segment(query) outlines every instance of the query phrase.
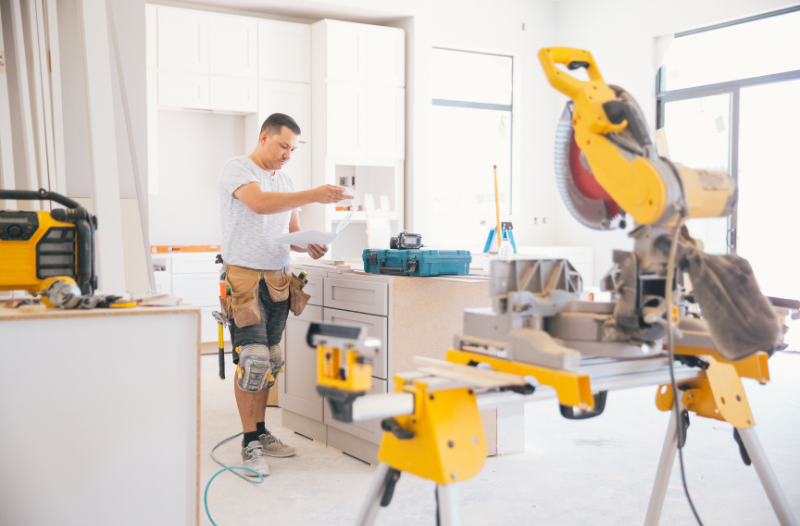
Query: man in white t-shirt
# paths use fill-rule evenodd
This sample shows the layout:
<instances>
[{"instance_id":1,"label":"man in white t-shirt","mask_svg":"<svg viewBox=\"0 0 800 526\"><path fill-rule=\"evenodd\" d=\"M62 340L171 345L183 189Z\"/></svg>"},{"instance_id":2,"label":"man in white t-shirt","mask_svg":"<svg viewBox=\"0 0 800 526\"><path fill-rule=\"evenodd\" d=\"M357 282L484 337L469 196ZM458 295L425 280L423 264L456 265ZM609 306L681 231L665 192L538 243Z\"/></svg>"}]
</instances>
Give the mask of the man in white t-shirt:
<instances>
[{"instance_id":1,"label":"man in white t-shirt","mask_svg":"<svg viewBox=\"0 0 800 526\"><path fill-rule=\"evenodd\" d=\"M301 230L298 212L301 206L317 203L326 204L351 199L342 188L327 184L310 190L297 192L291 178L281 170L297 147L301 130L291 117L277 113L268 117L262 126L257 146L249 156L234 157L224 165L220 179L220 202L222 233L222 255L231 289L231 336L234 349L233 360L237 367L234 392L243 427L242 457L244 466L268 476L269 470L264 455L286 457L294 454L294 448L283 444L265 428L265 413L269 391L284 363L280 343L289 311L289 281L290 245L272 242L273 237ZM306 247L291 246L291 250L308 253L314 260L324 256L329 247L314 244Z\"/></svg>"}]
</instances>

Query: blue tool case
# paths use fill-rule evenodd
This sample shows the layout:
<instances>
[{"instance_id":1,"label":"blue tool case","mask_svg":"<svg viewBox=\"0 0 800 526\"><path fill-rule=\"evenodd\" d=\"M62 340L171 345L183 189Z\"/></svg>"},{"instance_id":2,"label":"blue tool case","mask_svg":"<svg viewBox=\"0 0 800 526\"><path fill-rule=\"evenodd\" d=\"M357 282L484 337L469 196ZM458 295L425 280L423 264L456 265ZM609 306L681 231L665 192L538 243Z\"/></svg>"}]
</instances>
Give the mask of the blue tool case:
<instances>
[{"instance_id":1,"label":"blue tool case","mask_svg":"<svg viewBox=\"0 0 800 526\"><path fill-rule=\"evenodd\" d=\"M373 274L389 274L422 277L445 275L468 275L472 259L469 251L463 250L403 249L398 250L366 249L363 253L364 271Z\"/></svg>"}]
</instances>

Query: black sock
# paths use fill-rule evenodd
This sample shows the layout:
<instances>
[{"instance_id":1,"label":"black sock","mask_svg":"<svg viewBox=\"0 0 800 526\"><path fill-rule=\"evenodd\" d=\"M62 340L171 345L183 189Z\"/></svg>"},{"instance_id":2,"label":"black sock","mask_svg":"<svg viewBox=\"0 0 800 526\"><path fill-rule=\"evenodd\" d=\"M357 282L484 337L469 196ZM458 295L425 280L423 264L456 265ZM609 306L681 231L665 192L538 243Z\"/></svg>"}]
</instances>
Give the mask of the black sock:
<instances>
[{"instance_id":1,"label":"black sock","mask_svg":"<svg viewBox=\"0 0 800 526\"><path fill-rule=\"evenodd\" d=\"M258 441L259 432L258 431L255 431L251 432L245 432L243 435L243 447L246 447L250 442L254 441Z\"/></svg>"},{"instance_id":2,"label":"black sock","mask_svg":"<svg viewBox=\"0 0 800 526\"><path fill-rule=\"evenodd\" d=\"M256 427L257 425L257 429L256 432L257 432L259 436L263 434L270 434L268 430L267 430L265 426L265 422L257 422Z\"/></svg>"}]
</instances>

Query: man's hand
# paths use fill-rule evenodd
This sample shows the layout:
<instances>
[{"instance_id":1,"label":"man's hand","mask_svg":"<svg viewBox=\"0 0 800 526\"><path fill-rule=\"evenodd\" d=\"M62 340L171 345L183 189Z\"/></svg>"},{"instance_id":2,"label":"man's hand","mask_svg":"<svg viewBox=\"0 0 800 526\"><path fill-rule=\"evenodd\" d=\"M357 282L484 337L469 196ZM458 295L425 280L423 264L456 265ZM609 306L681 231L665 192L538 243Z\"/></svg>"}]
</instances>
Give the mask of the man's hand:
<instances>
[{"instance_id":1,"label":"man's hand","mask_svg":"<svg viewBox=\"0 0 800 526\"><path fill-rule=\"evenodd\" d=\"M327 245L310 244L307 246L308 254L315 260L319 259L327 253L328 249Z\"/></svg>"},{"instance_id":2,"label":"man's hand","mask_svg":"<svg viewBox=\"0 0 800 526\"><path fill-rule=\"evenodd\" d=\"M346 200L352 199L354 196L346 194L346 190L343 188L328 184L315 188L311 191L314 198L314 202L322 204L334 203Z\"/></svg>"}]
</instances>

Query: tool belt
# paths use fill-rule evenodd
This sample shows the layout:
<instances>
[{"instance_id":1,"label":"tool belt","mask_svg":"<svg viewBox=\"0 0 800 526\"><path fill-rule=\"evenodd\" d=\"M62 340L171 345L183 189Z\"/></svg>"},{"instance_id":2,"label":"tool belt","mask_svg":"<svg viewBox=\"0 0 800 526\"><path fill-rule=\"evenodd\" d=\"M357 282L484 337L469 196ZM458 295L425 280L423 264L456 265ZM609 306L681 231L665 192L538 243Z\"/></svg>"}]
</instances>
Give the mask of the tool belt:
<instances>
[{"instance_id":1,"label":"tool belt","mask_svg":"<svg viewBox=\"0 0 800 526\"><path fill-rule=\"evenodd\" d=\"M311 296L302 291L304 283L286 268L275 270L256 270L223 263L227 282L231 290L231 295L225 299L220 299L222 308L226 316L233 319L237 327L244 327L261 323L261 312L259 304L259 283L263 279L267 287L270 298L274 303L290 300L290 310L296 316L300 316Z\"/></svg>"}]
</instances>

